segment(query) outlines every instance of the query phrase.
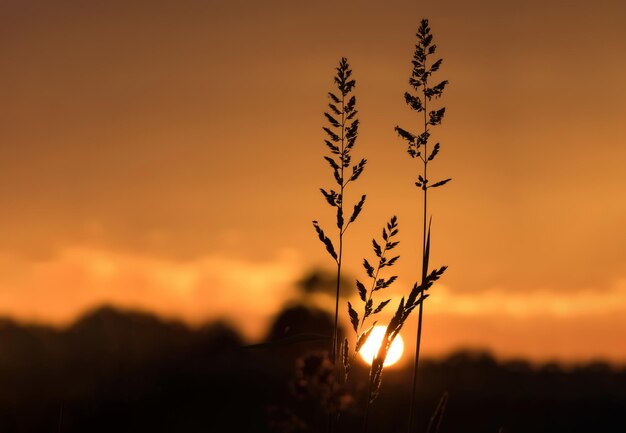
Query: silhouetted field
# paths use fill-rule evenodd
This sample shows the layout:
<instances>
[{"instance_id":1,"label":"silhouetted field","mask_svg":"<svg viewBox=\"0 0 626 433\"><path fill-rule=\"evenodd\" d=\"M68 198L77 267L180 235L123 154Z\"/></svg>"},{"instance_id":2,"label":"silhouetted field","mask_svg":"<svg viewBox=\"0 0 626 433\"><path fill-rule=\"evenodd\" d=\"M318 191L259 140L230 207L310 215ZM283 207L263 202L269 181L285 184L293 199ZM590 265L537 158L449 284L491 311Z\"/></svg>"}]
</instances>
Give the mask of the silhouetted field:
<instances>
[{"instance_id":1,"label":"silhouetted field","mask_svg":"<svg viewBox=\"0 0 626 433\"><path fill-rule=\"evenodd\" d=\"M23 326L7 320L0 321L0 432L213 432L217 431L250 432L276 431L272 427L313 432L325 419L312 401L298 399L293 384L296 359L303 354L329 346L326 340L245 348L236 332L220 323L193 330L179 323L165 322L151 315L101 308L85 316L69 328L61 331L39 326ZM418 423L423 431L443 391L450 393L440 432L497 432L501 426L504 432L626 432L626 369L595 363L565 370L554 364L534 367L523 361L499 363L487 353L455 353L442 360L424 360L420 381ZM384 373L381 395L372 406L373 415L369 431L402 432L406 430L405 414L410 394L410 370L390 369ZM276 321L267 341L308 332L332 335L333 323L326 313L298 306L285 310ZM364 381L363 370L355 372L356 404L340 417L336 431L360 431L359 383ZM293 416L298 416L302 423L295 423Z\"/></svg>"}]
</instances>

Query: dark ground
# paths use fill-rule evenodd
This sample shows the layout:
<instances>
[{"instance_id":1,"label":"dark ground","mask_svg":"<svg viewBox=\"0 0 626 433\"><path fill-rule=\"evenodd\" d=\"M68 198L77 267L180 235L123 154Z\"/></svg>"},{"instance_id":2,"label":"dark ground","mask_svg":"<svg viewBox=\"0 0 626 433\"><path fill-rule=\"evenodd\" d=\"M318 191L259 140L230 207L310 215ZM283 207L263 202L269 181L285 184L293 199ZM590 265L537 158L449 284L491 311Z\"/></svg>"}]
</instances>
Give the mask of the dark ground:
<instances>
[{"instance_id":1,"label":"dark ground","mask_svg":"<svg viewBox=\"0 0 626 433\"><path fill-rule=\"evenodd\" d=\"M195 330L145 314L102 308L87 315L65 330L20 325L8 320L0 320L0 432L259 432L274 431L271 426L287 431L325 431L326 417L319 407L319 399L302 397L308 391L295 385L296 358L327 346L323 341L245 348L236 332L220 323ZM440 431L461 433L486 432L541 432L560 433L626 432L626 369L596 363L566 370L555 364L533 367L523 361L500 363L486 353L461 352L440 360L425 360L421 371L418 420L424 433L430 417L444 391L450 394ZM411 372L396 369L384 372L382 392L372 409L369 432L405 432ZM292 307L277 318L268 341L303 332L329 333L330 327L326 314L301 307ZM364 370L356 370L352 380L356 401L340 418L336 431L362 431L361 419Z\"/></svg>"}]
</instances>

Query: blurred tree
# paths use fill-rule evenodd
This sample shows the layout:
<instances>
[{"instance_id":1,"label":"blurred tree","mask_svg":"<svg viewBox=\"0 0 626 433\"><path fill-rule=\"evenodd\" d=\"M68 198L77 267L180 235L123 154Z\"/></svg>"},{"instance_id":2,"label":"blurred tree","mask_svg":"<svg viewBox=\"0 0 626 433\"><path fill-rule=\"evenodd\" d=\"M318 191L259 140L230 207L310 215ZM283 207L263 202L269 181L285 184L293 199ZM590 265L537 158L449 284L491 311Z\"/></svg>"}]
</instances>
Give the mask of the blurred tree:
<instances>
[{"instance_id":1,"label":"blurred tree","mask_svg":"<svg viewBox=\"0 0 626 433\"><path fill-rule=\"evenodd\" d=\"M336 295L336 290L337 278L336 274L323 269L316 268L307 272L303 278L296 283L298 287L304 295L319 293L326 294L333 297ZM340 282L342 289L340 296L344 298L350 297L354 292L355 286L352 278L348 277L343 274Z\"/></svg>"}]
</instances>

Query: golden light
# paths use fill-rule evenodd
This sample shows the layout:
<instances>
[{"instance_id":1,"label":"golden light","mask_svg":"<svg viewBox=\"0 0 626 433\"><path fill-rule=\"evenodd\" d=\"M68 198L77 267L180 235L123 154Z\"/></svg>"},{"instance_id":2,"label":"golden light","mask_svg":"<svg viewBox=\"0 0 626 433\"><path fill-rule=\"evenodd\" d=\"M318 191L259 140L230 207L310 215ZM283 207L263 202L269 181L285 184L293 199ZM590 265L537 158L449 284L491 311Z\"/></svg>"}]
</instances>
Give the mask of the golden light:
<instances>
[{"instance_id":1,"label":"golden light","mask_svg":"<svg viewBox=\"0 0 626 433\"><path fill-rule=\"evenodd\" d=\"M385 334L386 326L382 326L375 326L364 345L359 352L364 361L371 365L374 358L377 354ZM391 345L387 355L387 357L383 365L386 367L394 364L401 358L404 348L404 343L401 336L398 334Z\"/></svg>"}]
</instances>

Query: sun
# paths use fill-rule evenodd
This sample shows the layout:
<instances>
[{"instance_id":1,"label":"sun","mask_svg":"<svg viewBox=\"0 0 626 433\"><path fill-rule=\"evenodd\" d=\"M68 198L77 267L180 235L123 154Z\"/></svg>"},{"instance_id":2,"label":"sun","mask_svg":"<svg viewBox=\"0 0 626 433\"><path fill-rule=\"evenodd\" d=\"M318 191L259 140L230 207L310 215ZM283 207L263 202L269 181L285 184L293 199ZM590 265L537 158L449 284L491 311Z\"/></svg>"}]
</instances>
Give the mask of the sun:
<instances>
[{"instance_id":1,"label":"sun","mask_svg":"<svg viewBox=\"0 0 626 433\"><path fill-rule=\"evenodd\" d=\"M364 361L371 365L375 356L376 356L385 334L386 326L375 326L364 345L363 345L359 353ZM404 343L401 336L398 334L391 345L384 363L385 367L395 364L402 356L404 349Z\"/></svg>"}]
</instances>

